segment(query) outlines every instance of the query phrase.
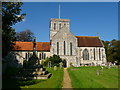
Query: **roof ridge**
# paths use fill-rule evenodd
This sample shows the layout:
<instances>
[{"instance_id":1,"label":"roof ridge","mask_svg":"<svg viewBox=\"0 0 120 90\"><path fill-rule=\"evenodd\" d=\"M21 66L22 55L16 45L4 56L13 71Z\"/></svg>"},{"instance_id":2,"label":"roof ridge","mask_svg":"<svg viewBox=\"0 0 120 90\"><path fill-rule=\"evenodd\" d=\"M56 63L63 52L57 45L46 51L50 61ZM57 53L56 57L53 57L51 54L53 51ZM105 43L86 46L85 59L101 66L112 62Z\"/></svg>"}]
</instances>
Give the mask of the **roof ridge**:
<instances>
[{"instance_id":1,"label":"roof ridge","mask_svg":"<svg viewBox=\"0 0 120 90\"><path fill-rule=\"evenodd\" d=\"M97 36L74 36L77 37L99 37Z\"/></svg>"},{"instance_id":2,"label":"roof ridge","mask_svg":"<svg viewBox=\"0 0 120 90\"><path fill-rule=\"evenodd\" d=\"M25 43L29 42L32 43L32 40L31 42L29 41L14 41L16 42ZM51 43L49 42L41 42L44 43ZM37 43L37 42L36 41L36 43Z\"/></svg>"}]
</instances>

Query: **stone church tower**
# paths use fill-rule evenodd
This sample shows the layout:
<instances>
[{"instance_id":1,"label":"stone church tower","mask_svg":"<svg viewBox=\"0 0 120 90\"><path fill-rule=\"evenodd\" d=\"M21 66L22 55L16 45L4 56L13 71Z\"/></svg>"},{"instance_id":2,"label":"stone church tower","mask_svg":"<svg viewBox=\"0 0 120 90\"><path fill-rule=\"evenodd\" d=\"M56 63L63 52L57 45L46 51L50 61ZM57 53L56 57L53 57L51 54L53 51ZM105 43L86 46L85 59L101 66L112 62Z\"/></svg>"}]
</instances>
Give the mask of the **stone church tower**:
<instances>
[{"instance_id":1,"label":"stone church tower","mask_svg":"<svg viewBox=\"0 0 120 90\"><path fill-rule=\"evenodd\" d=\"M52 38L59 30L65 26L69 29L70 27L70 20L68 19L51 19L50 22L50 40L52 40Z\"/></svg>"}]
</instances>

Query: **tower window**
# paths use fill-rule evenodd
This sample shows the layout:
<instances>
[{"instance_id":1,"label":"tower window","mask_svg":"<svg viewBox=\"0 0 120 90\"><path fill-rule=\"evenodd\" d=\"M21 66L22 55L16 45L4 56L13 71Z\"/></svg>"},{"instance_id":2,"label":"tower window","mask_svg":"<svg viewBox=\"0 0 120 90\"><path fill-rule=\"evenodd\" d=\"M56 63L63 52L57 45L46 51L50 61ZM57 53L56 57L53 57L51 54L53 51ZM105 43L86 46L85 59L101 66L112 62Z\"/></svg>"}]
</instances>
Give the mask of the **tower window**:
<instances>
[{"instance_id":1,"label":"tower window","mask_svg":"<svg viewBox=\"0 0 120 90\"><path fill-rule=\"evenodd\" d=\"M56 23L54 23L54 30L56 30Z\"/></svg>"},{"instance_id":2,"label":"tower window","mask_svg":"<svg viewBox=\"0 0 120 90\"><path fill-rule=\"evenodd\" d=\"M57 42L57 56L59 53L59 42Z\"/></svg>"},{"instance_id":3,"label":"tower window","mask_svg":"<svg viewBox=\"0 0 120 90\"><path fill-rule=\"evenodd\" d=\"M63 25L66 26L66 24Z\"/></svg>"},{"instance_id":4,"label":"tower window","mask_svg":"<svg viewBox=\"0 0 120 90\"><path fill-rule=\"evenodd\" d=\"M59 24L59 29L61 29L61 24Z\"/></svg>"},{"instance_id":5,"label":"tower window","mask_svg":"<svg viewBox=\"0 0 120 90\"><path fill-rule=\"evenodd\" d=\"M72 55L72 43L70 43L70 55Z\"/></svg>"}]
</instances>

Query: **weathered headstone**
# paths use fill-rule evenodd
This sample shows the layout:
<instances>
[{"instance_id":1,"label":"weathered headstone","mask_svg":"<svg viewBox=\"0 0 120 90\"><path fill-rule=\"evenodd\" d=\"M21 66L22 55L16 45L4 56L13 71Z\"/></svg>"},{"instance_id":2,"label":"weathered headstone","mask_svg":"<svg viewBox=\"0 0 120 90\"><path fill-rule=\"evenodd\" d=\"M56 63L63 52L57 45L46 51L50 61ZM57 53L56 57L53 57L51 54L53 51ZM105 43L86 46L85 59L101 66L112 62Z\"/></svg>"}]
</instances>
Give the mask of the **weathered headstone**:
<instances>
[{"instance_id":1,"label":"weathered headstone","mask_svg":"<svg viewBox=\"0 0 120 90\"><path fill-rule=\"evenodd\" d=\"M57 69L57 67L55 65L54 68L55 72Z\"/></svg>"},{"instance_id":2,"label":"weathered headstone","mask_svg":"<svg viewBox=\"0 0 120 90\"><path fill-rule=\"evenodd\" d=\"M97 69L96 71L96 75L99 75L99 71Z\"/></svg>"},{"instance_id":3,"label":"weathered headstone","mask_svg":"<svg viewBox=\"0 0 120 90\"><path fill-rule=\"evenodd\" d=\"M103 65L101 68L101 71L103 71Z\"/></svg>"},{"instance_id":4,"label":"weathered headstone","mask_svg":"<svg viewBox=\"0 0 120 90\"><path fill-rule=\"evenodd\" d=\"M107 68L110 69L110 65L108 65Z\"/></svg>"},{"instance_id":5,"label":"weathered headstone","mask_svg":"<svg viewBox=\"0 0 120 90\"><path fill-rule=\"evenodd\" d=\"M49 61L48 64L48 68L51 68L51 61Z\"/></svg>"}]
</instances>

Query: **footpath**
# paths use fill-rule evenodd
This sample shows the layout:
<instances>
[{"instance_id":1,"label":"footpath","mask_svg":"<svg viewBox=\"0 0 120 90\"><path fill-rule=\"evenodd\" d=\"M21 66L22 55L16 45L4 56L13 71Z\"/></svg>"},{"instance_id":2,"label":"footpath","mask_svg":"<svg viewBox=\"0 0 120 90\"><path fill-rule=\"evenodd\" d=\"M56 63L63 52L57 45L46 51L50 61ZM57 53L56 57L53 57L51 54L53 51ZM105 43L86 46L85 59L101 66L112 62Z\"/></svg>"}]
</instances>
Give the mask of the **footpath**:
<instances>
[{"instance_id":1,"label":"footpath","mask_svg":"<svg viewBox=\"0 0 120 90\"><path fill-rule=\"evenodd\" d=\"M66 67L65 69L64 67L64 73L63 84L63 88L62 86L63 90L65 88L71 88L72 90L71 80L69 74Z\"/></svg>"}]
</instances>

